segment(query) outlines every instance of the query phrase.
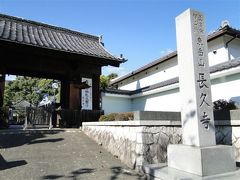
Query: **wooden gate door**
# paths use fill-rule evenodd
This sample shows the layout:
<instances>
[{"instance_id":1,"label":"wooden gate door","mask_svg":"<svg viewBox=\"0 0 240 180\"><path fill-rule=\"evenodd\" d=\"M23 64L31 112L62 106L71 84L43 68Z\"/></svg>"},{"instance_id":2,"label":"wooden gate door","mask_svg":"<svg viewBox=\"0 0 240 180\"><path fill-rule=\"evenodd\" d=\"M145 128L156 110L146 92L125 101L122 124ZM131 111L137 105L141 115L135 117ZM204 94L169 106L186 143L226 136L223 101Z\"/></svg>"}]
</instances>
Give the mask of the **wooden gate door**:
<instances>
[{"instance_id":1,"label":"wooden gate door","mask_svg":"<svg viewBox=\"0 0 240 180\"><path fill-rule=\"evenodd\" d=\"M24 128L25 129L29 127L36 128L44 127L48 127L50 130L52 127L52 115L53 109L51 105L46 105L48 106L34 107L27 107L26 110L26 114Z\"/></svg>"}]
</instances>

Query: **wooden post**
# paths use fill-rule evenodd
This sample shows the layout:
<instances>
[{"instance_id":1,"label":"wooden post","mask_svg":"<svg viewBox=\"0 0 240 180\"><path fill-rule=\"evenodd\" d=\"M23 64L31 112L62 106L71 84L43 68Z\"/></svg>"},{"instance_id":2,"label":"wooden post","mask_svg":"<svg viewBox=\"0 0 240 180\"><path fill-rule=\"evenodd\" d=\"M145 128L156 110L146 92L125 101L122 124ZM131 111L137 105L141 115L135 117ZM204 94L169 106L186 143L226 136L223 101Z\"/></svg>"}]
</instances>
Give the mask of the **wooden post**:
<instances>
[{"instance_id":1,"label":"wooden post","mask_svg":"<svg viewBox=\"0 0 240 180\"><path fill-rule=\"evenodd\" d=\"M29 107L25 107L25 120L23 128L25 131L27 128L27 127L28 122L27 122L29 115L30 117L29 112L27 108Z\"/></svg>"},{"instance_id":2,"label":"wooden post","mask_svg":"<svg viewBox=\"0 0 240 180\"><path fill-rule=\"evenodd\" d=\"M71 84L70 82L70 86L69 99L69 109L80 109L80 101L79 92L79 88L77 88L77 84L72 82Z\"/></svg>"},{"instance_id":3,"label":"wooden post","mask_svg":"<svg viewBox=\"0 0 240 180\"><path fill-rule=\"evenodd\" d=\"M61 105L62 109L68 109L69 107L69 90L70 89L69 85L70 87L69 82L67 76L65 76L61 81Z\"/></svg>"},{"instance_id":4,"label":"wooden post","mask_svg":"<svg viewBox=\"0 0 240 180\"><path fill-rule=\"evenodd\" d=\"M96 74L98 75L94 75L93 78L93 91L92 89L93 93L93 110L100 110L100 75Z\"/></svg>"},{"instance_id":5,"label":"wooden post","mask_svg":"<svg viewBox=\"0 0 240 180\"><path fill-rule=\"evenodd\" d=\"M4 99L4 95L5 81L5 74L0 72L0 107L4 106L3 105Z\"/></svg>"}]
</instances>

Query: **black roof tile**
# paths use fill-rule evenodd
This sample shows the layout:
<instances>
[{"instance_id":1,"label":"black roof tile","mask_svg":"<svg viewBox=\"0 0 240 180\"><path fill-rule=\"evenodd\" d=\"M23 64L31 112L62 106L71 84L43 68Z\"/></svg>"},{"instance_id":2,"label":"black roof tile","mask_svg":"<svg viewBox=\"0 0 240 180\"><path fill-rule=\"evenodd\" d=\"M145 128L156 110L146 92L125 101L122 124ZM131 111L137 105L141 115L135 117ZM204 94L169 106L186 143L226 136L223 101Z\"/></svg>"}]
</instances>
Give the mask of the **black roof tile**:
<instances>
[{"instance_id":1,"label":"black roof tile","mask_svg":"<svg viewBox=\"0 0 240 180\"><path fill-rule=\"evenodd\" d=\"M78 32L63 28L50 25L28 20L2 14L0 14L0 41L9 41L15 43L19 43L27 45L56 50L64 51L72 53L100 58L115 61L121 63L123 59L115 57L111 54L105 49L100 41L99 37L91 35Z\"/></svg>"},{"instance_id":2,"label":"black roof tile","mask_svg":"<svg viewBox=\"0 0 240 180\"><path fill-rule=\"evenodd\" d=\"M100 90L105 93L115 94L124 95L132 95L133 91L125 90L115 89L108 88Z\"/></svg>"},{"instance_id":3,"label":"black roof tile","mask_svg":"<svg viewBox=\"0 0 240 180\"><path fill-rule=\"evenodd\" d=\"M240 66L240 58L236 58L236 59L224 62L211 67L210 68L210 73L220 72L221 71L229 69Z\"/></svg>"}]
</instances>

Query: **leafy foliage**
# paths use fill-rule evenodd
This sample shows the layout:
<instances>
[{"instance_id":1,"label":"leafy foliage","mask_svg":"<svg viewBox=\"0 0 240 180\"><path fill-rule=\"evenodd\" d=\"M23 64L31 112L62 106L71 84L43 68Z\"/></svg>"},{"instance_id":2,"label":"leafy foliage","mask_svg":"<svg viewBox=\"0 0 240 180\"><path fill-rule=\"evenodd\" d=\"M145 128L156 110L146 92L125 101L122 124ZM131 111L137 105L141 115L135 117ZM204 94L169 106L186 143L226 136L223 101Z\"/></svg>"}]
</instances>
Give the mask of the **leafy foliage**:
<instances>
[{"instance_id":1,"label":"leafy foliage","mask_svg":"<svg viewBox=\"0 0 240 180\"><path fill-rule=\"evenodd\" d=\"M16 80L10 81L7 82L5 86L4 99L4 104L5 106L9 106L14 104L23 100L25 100L33 104L38 104L40 100L41 101L44 94L48 93L50 97L54 95L54 89L52 88L52 84L54 80L50 79L42 79L29 77L23 76L17 76ZM57 95L57 97L59 97L60 89L59 89L55 92Z\"/></svg>"},{"instance_id":2,"label":"leafy foliage","mask_svg":"<svg viewBox=\"0 0 240 180\"><path fill-rule=\"evenodd\" d=\"M108 75L107 76L103 75L100 76L100 88L104 89L109 87L110 81L113 79L118 77L118 74L114 73L112 73Z\"/></svg>"},{"instance_id":3,"label":"leafy foliage","mask_svg":"<svg viewBox=\"0 0 240 180\"><path fill-rule=\"evenodd\" d=\"M228 101L223 99L219 99L219 100L213 102L213 104L214 108L213 106L214 111L224 110L228 110L237 109L237 108L234 103L234 102L230 100L228 103Z\"/></svg>"},{"instance_id":4,"label":"leafy foliage","mask_svg":"<svg viewBox=\"0 0 240 180\"><path fill-rule=\"evenodd\" d=\"M108 87L109 83L109 81L107 77L108 76L102 75L100 77L100 88L104 89Z\"/></svg>"},{"instance_id":5,"label":"leafy foliage","mask_svg":"<svg viewBox=\"0 0 240 180\"><path fill-rule=\"evenodd\" d=\"M112 114L105 115L101 115L99 119L99 121L114 121L115 119L116 113L110 113Z\"/></svg>"},{"instance_id":6,"label":"leafy foliage","mask_svg":"<svg viewBox=\"0 0 240 180\"><path fill-rule=\"evenodd\" d=\"M134 117L132 116L134 116L132 112L126 112L122 113L111 113L107 115L104 115L100 116L99 121L126 121L133 120Z\"/></svg>"},{"instance_id":7,"label":"leafy foliage","mask_svg":"<svg viewBox=\"0 0 240 180\"><path fill-rule=\"evenodd\" d=\"M112 73L107 76L109 80L110 80L114 79L118 77L118 74L114 73Z\"/></svg>"}]
</instances>

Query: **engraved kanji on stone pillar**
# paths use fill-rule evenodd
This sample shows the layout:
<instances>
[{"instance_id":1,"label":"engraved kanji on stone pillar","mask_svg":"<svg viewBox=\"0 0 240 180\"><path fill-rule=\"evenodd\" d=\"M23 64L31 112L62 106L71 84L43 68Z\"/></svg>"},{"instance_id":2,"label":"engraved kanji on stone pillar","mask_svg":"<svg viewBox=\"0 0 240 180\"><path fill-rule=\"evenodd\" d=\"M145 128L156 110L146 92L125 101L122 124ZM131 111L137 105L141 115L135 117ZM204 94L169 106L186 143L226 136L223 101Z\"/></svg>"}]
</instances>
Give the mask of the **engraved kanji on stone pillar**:
<instances>
[{"instance_id":1,"label":"engraved kanji on stone pillar","mask_svg":"<svg viewBox=\"0 0 240 180\"><path fill-rule=\"evenodd\" d=\"M211 87L209 69L207 45L207 38L205 32L205 19L203 14L194 10L189 9L180 15L176 19L177 41L178 60L179 68L179 76L180 92L182 100L182 108L181 112L183 133L183 144L203 147L204 146L210 146L216 144L215 139L215 132L213 115L212 104L211 91Z\"/></svg>"}]
</instances>

